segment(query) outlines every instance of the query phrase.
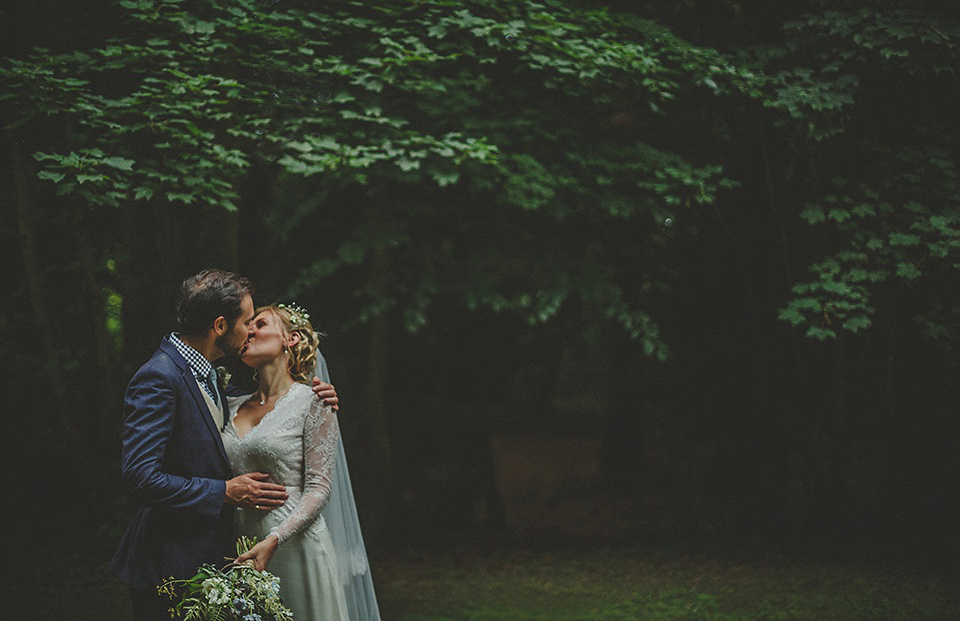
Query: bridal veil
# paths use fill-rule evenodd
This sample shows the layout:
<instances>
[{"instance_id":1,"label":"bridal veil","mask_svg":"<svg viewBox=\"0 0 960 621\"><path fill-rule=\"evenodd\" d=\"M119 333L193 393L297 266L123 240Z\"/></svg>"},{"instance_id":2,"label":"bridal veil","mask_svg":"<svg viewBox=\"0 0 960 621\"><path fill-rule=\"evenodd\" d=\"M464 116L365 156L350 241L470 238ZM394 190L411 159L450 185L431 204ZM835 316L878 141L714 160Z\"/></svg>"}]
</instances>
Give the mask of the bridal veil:
<instances>
[{"instance_id":1,"label":"bridal veil","mask_svg":"<svg viewBox=\"0 0 960 621\"><path fill-rule=\"evenodd\" d=\"M336 552L339 565L340 579L343 585L350 621L381 621L367 555L361 531L347 465L342 435L340 433L332 490L327 503L322 512ZM330 382L328 367L324 358L318 351L315 375L325 382Z\"/></svg>"}]
</instances>

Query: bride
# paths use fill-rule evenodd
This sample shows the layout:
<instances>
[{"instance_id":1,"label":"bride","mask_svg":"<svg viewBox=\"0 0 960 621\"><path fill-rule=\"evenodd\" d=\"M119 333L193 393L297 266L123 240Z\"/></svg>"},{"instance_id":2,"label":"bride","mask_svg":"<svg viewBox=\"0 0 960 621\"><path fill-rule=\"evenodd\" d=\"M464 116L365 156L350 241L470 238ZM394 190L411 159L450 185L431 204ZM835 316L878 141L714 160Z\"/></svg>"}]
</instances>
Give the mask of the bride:
<instances>
[{"instance_id":1,"label":"bride","mask_svg":"<svg viewBox=\"0 0 960 621\"><path fill-rule=\"evenodd\" d=\"M260 541L236 562L252 561L257 570L268 569L280 578L283 600L298 621L379 621L379 614L360 530L335 413L314 396L308 384L315 372L324 379L326 368L317 352L318 338L304 309L280 304L259 308L240 358L258 371L259 387L252 395L229 398L230 424L225 425L222 438L234 472L269 472L272 482L286 486L289 497L284 505L275 509L239 509L236 534L255 537Z\"/></svg>"}]
</instances>

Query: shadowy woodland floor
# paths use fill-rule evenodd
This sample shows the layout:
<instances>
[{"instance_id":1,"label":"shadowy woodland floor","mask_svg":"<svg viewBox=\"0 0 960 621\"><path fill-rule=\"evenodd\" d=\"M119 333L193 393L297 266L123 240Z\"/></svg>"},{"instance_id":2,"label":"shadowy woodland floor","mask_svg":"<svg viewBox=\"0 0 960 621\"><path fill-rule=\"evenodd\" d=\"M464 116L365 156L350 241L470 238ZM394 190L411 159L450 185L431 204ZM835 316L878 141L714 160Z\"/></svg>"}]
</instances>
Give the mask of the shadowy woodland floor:
<instances>
[{"instance_id":1,"label":"shadowy woodland floor","mask_svg":"<svg viewBox=\"0 0 960 621\"><path fill-rule=\"evenodd\" d=\"M661 546L574 550L483 550L462 548L448 551L399 550L375 560L374 573L384 621L503 621L738 620L939 620L960 619L960 582L957 575L853 562L839 563L791 558L771 552L695 551ZM105 569L106 558L85 556L78 547L56 549L41 542L36 551L44 556L6 565L25 567L4 580L0 589L6 611L2 618L20 620L130 621L126 591Z\"/></svg>"},{"instance_id":2,"label":"shadowy woodland floor","mask_svg":"<svg viewBox=\"0 0 960 621\"><path fill-rule=\"evenodd\" d=\"M498 438L495 444L497 479L512 535L464 546L455 537L443 536L425 522L418 527L431 533L404 543L379 542L372 565L383 621L547 621L696 620L719 621L789 620L844 621L869 620L937 621L960 620L960 568L949 562L931 566L919 559L874 550L867 556L822 545L813 548L774 542L763 544L636 544L629 541L699 541L695 538L666 536L681 514L676 494L657 496L655 488L638 495L635 507L598 488L596 442L579 439ZM84 527L79 517L53 524L48 521L55 512L38 512L30 523L6 527L12 535L3 561L6 577L0 584L5 619L21 621L131 621L126 589L108 572L106 565L127 522L119 517L96 528ZM698 532L699 524L677 530ZM639 531L659 536L633 537ZM891 550L903 548L890 541Z\"/></svg>"}]
</instances>

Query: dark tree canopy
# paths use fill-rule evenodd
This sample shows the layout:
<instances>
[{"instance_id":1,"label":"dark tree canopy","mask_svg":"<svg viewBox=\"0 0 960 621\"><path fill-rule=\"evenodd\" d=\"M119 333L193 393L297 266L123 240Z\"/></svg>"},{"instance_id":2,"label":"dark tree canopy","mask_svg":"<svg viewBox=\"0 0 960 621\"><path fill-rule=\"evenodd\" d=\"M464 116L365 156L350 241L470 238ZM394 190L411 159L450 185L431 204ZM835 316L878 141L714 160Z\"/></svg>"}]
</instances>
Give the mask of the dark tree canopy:
<instances>
[{"instance_id":1,"label":"dark tree canopy","mask_svg":"<svg viewBox=\"0 0 960 621\"><path fill-rule=\"evenodd\" d=\"M561 427L601 437L605 476L648 482L657 450L676 466L696 444L713 474L699 491L718 530L750 529L760 522L816 529L816 515L872 516L892 529L910 516L892 498L909 489L918 513L932 497L912 485L927 472L914 447L950 435L956 397L960 256L960 189L957 184L960 26L947 3L874 1L581 3L513 0L411 2L143 0L66 4L36 0L0 9L0 123L4 133L0 186L7 306L0 320L5 376L28 389L30 408L51 413L28 445L77 455L94 469L111 467L121 387L172 324L175 289L182 277L214 264L253 276L264 302L291 298L312 308L330 334L327 351L359 409L373 469L386 485L427 494L424 471L447 460L484 482L475 486L496 506L488 452L491 427L554 434ZM434 434L420 456L397 448L427 426ZM929 460L956 453L955 441L942 441ZM940 476L958 479L955 458Z\"/></svg>"}]
</instances>

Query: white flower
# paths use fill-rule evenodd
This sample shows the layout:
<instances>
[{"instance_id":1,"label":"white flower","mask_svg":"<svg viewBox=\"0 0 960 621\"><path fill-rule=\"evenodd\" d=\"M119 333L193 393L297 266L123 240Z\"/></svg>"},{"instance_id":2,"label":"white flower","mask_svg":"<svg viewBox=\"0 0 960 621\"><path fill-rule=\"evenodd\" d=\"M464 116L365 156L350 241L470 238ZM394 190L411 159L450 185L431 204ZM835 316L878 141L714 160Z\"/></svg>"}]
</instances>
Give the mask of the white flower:
<instances>
[{"instance_id":1,"label":"white flower","mask_svg":"<svg viewBox=\"0 0 960 621\"><path fill-rule=\"evenodd\" d=\"M230 586L225 580L218 578L208 578L201 584L202 591L211 605L221 605L230 602L231 591Z\"/></svg>"}]
</instances>

